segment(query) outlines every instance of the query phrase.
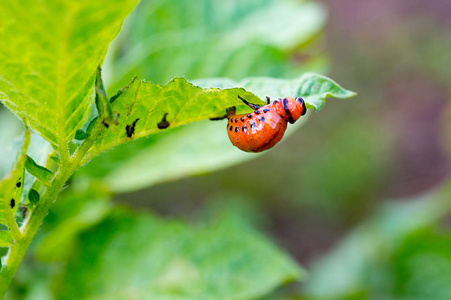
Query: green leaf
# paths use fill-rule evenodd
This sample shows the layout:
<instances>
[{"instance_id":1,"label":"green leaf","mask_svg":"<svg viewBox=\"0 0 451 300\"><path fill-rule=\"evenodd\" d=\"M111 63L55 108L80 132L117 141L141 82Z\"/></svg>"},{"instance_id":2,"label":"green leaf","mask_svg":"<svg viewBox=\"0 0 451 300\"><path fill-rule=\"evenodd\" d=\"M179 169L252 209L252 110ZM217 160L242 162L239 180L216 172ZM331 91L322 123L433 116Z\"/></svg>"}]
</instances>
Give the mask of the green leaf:
<instances>
[{"instance_id":1,"label":"green leaf","mask_svg":"<svg viewBox=\"0 0 451 300\"><path fill-rule=\"evenodd\" d=\"M145 140L139 140L132 144L124 145L97 158L79 172L77 178L87 177L89 181L95 178L100 181L110 190L116 192L127 192L170 180L178 179L189 175L202 173L230 166L257 157L256 154L243 153L232 146L225 131L226 123L219 121L206 121L197 124L193 124L154 136ZM255 92L264 98L265 94L271 94L275 99L289 95L293 97L300 96L296 91L306 82L310 82L317 77L320 85L324 80L331 81L325 77L313 74L307 74L300 79L286 80L281 79L259 78L244 79L240 84L228 79L217 79L194 81L205 87L211 86L220 87L232 87L247 84L251 92ZM318 98L324 104L326 94L333 92L333 87L329 91L325 90L316 91L310 90L311 94L302 94L309 106L309 101L315 104ZM195 101L194 97L185 92L183 96L175 97L175 101ZM302 125L306 118L304 116L298 123L288 128L290 132ZM186 91L191 89L199 90L187 83L183 83ZM344 95L348 97L350 92L343 89L343 93L333 93L338 96ZM138 108L141 114L145 114L145 109ZM164 100L170 107L170 99ZM161 118L165 111L160 111ZM232 106L230 102L225 107ZM207 117L219 116L213 114ZM236 96L229 96L233 100ZM120 96L117 101L122 101ZM187 100L182 98L187 96ZM158 119L153 122L158 123ZM153 113L157 113L154 109Z\"/></svg>"},{"instance_id":2,"label":"green leaf","mask_svg":"<svg viewBox=\"0 0 451 300\"><path fill-rule=\"evenodd\" d=\"M217 78L192 81L193 83L202 87L232 88L238 86L250 91L262 99L269 95L273 99L281 98L289 96L292 97L303 97L308 108L312 108L318 111L323 107L327 97L344 98L348 98L356 95L356 93L343 88L331 79L325 76L313 73L306 73L299 78L291 79L282 79L262 77L246 78L238 82L225 78Z\"/></svg>"},{"instance_id":3,"label":"green leaf","mask_svg":"<svg viewBox=\"0 0 451 300\"><path fill-rule=\"evenodd\" d=\"M451 211L451 204L449 197L451 190L451 180L447 180L442 186L415 199L406 199L386 204L367 221L350 232L338 245L322 258L315 262L310 269L310 279L304 287L307 298L320 299L342 299L350 296L357 292L369 293L373 291L379 294L380 290L381 278L388 278L383 263L391 263L387 260L392 257L401 247L403 242L409 235L434 225Z\"/></svg>"},{"instance_id":4,"label":"green leaf","mask_svg":"<svg viewBox=\"0 0 451 300\"><path fill-rule=\"evenodd\" d=\"M119 29L123 20L135 5L136 0L120 1L49 1L39 2L28 0L26 1L8 1L3 4L0 13L1 24L0 39L6 47L0 47L0 101L18 116L26 120L29 125L51 143L54 148L64 157L68 156L67 143L74 137L75 131L85 123L92 104L96 68L102 61L109 44Z\"/></svg>"},{"instance_id":5,"label":"green leaf","mask_svg":"<svg viewBox=\"0 0 451 300\"><path fill-rule=\"evenodd\" d=\"M401 246L393 257L388 268L393 274L392 293L400 298L409 299L447 299L451 297L451 287L449 283L451 282L451 237L449 229L445 228L437 229L428 228L412 234L404 239Z\"/></svg>"},{"instance_id":6,"label":"green leaf","mask_svg":"<svg viewBox=\"0 0 451 300\"><path fill-rule=\"evenodd\" d=\"M37 164L31 157L27 156L27 159L25 165L26 168L29 173L38 179L38 180L47 185L49 184L53 176L52 172L46 168Z\"/></svg>"},{"instance_id":7,"label":"green leaf","mask_svg":"<svg viewBox=\"0 0 451 300\"><path fill-rule=\"evenodd\" d=\"M242 88L226 89L222 90L213 88L203 89L193 85L182 78L175 78L164 86L142 81L133 81L114 101L111 105L113 112L118 115L118 126L106 127L82 162L87 163L91 158L116 146L134 139L157 133L167 128L173 128L182 125L210 118L225 116L227 107L237 106L238 111L244 112L251 110L238 99L238 95L253 103L264 104L264 102Z\"/></svg>"},{"instance_id":8,"label":"green leaf","mask_svg":"<svg viewBox=\"0 0 451 300\"><path fill-rule=\"evenodd\" d=\"M19 152L15 163L10 173L0 181L0 227L3 223L9 230L10 234L6 233L3 233L0 238L0 244L8 244L11 237L14 238L21 234L17 226L14 216L20 201L20 194L18 191L22 192L25 166L25 162L27 158L26 152L30 142L30 133L27 127L26 129L23 144ZM16 183L21 182L20 186Z\"/></svg>"},{"instance_id":9,"label":"green leaf","mask_svg":"<svg viewBox=\"0 0 451 300\"><path fill-rule=\"evenodd\" d=\"M124 211L117 211L102 223L80 237L80 252L72 256L64 273L58 281L60 284L55 297L58 298L64 295L66 299L109 298L128 297L132 291L134 297L157 299L253 299L269 292L281 284L301 278L301 272L294 262L254 231L244 222L230 216L218 216L215 222L206 227L191 227L180 221L165 221L153 216L143 214L136 216Z\"/></svg>"},{"instance_id":10,"label":"green leaf","mask_svg":"<svg viewBox=\"0 0 451 300\"><path fill-rule=\"evenodd\" d=\"M73 137L77 140L83 140L87 138L90 134L80 129L78 129L75 134L75 137Z\"/></svg>"},{"instance_id":11,"label":"green leaf","mask_svg":"<svg viewBox=\"0 0 451 300\"><path fill-rule=\"evenodd\" d=\"M39 192L34 189L30 189L28 194L28 198L31 203L36 204L38 203L40 199L40 195Z\"/></svg>"},{"instance_id":12,"label":"green leaf","mask_svg":"<svg viewBox=\"0 0 451 300\"><path fill-rule=\"evenodd\" d=\"M133 77L145 78L153 82L164 83L176 76L185 76L189 78L203 78L223 76L237 79L250 76L293 77L308 70L320 72L325 71L327 60L321 51L305 48L311 44L319 34L326 21L326 10L319 2L282 0L258 0L248 1L234 0L222 1L206 0L197 2L194 6L192 0L164 1L149 1L140 1L140 7L132 13L125 23L123 29L111 46L104 65L104 79L109 91L115 91L125 84ZM291 58L298 55L301 60Z\"/></svg>"}]
</instances>

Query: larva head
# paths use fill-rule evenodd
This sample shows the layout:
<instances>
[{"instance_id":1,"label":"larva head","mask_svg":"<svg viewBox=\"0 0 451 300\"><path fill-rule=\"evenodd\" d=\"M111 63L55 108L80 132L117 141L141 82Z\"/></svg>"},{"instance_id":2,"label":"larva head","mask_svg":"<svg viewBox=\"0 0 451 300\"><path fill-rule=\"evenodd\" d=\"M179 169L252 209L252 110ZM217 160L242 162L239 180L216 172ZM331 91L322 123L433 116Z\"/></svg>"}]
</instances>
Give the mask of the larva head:
<instances>
[{"instance_id":1,"label":"larva head","mask_svg":"<svg viewBox=\"0 0 451 300\"><path fill-rule=\"evenodd\" d=\"M306 113L306 108L305 103L303 99L299 97L295 99L289 97L275 101L274 100L274 105L278 113L287 121L292 124L297 121L300 117Z\"/></svg>"}]
</instances>

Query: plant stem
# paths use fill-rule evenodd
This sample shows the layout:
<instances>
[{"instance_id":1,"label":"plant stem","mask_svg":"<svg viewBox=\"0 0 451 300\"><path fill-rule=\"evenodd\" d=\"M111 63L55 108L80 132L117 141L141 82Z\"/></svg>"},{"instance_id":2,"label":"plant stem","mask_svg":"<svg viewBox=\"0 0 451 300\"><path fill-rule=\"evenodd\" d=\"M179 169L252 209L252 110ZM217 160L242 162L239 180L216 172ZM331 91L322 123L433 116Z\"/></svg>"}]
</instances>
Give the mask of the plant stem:
<instances>
[{"instance_id":1,"label":"plant stem","mask_svg":"<svg viewBox=\"0 0 451 300\"><path fill-rule=\"evenodd\" d=\"M60 167L55 174L50 184L46 189L41 197L40 201L22 225L21 229L22 233L18 235L16 241L11 247L6 259L5 267L0 274L0 296L4 295L12 280L26 252L38 229L53 203L67 181L80 166L82 160L93 143L97 138L101 131L100 121L92 131L90 136L83 142L71 158L62 163Z\"/></svg>"}]
</instances>

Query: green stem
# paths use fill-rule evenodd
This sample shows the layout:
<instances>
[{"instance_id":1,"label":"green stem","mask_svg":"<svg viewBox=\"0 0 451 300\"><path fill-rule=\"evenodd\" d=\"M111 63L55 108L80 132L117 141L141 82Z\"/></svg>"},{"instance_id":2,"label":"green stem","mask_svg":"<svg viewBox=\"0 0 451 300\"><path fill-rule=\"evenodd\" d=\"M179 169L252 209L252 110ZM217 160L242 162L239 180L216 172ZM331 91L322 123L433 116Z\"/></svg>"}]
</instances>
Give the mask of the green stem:
<instances>
[{"instance_id":1,"label":"green stem","mask_svg":"<svg viewBox=\"0 0 451 300\"><path fill-rule=\"evenodd\" d=\"M15 243L11 247L6 259L5 267L0 274L0 296L5 294L32 240L53 203L67 181L80 166L82 160L100 133L102 128L99 121L89 136L77 150L72 157L64 162L63 159L61 166L55 174L50 184L46 189L41 197L41 201L36 206L22 225L21 229L22 233L17 236Z\"/></svg>"}]
</instances>

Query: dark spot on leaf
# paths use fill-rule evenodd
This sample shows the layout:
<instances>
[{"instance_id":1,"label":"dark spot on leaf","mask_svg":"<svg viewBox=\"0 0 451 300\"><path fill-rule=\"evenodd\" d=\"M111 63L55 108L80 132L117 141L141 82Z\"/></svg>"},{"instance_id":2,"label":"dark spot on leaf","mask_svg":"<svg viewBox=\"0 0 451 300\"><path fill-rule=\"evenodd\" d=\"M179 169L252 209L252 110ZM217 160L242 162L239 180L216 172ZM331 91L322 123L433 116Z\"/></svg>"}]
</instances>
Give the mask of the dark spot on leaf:
<instances>
[{"instance_id":1,"label":"dark spot on leaf","mask_svg":"<svg viewBox=\"0 0 451 300\"><path fill-rule=\"evenodd\" d=\"M13 197L10 201L10 205L11 209L15 207L15 200Z\"/></svg>"},{"instance_id":2,"label":"dark spot on leaf","mask_svg":"<svg viewBox=\"0 0 451 300\"><path fill-rule=\"evenodd\" d=\"M103 119L102 124L106 127L104 128L109 128L109 124L104 120Z\"/></svg>"},{"instance_id":3,"label":"dark spot on leaf","mask_svg":"<svg viewBox=\"0 0 451 300\"><path fill-rule=\"evenodd\" d=\"M126 131L127 137L131 138L135 131L135 129L136 123L140 120L139 118L135 120L131 125L127 125L125 129L126 129Z\"/></svg>"},{"instance_id":4,"label":"dark spot on leaf","mask_svg":"<svg viewBox=\"0 0 451 300\"><path fill-rule=\"evenodd\" d=\"M165 113L162 119L157 125L158 128L161 129L165 129L169 127L170 125L170 124L166 119L166 115L167 117L168 113Z\"/></svg>"},{"instance_id":5,"label":"dark spot on leaf","mask_svg":"<svg viewBox=\"0 0 451 300\"><path fill-rule=\"evenodd\" d=\"M234 106L227 108L226 111L226 116L230 117L234 115L235 115L236 111L236 107Z\"/></svg>"},{"instance_id":6,"label":"dark spot on leaf","mask_svg":"<svg viewBox=\"0 0 451 300\"><path fill-rule=\"evenodd\" d=\"M21 187L22 183L20 181L16 183L16 187L19 188Z\"/></svg>"}]
</instances>

